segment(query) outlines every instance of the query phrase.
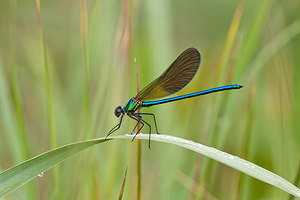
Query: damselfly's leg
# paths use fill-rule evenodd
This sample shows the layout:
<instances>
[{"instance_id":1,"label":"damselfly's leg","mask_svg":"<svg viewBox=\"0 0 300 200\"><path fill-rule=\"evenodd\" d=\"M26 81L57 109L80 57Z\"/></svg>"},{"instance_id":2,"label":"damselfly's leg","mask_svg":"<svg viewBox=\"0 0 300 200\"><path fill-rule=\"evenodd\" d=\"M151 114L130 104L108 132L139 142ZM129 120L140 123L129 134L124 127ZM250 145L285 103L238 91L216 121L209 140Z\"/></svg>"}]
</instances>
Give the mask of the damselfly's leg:
<instances>
[{"instance_id":1,"label":"damselfly's leg","mask_svg":"<svg viewBox=\"0 0 300 200\"><path fill-rule=\"evenodd\" d=\"M139 119L140 122L142 123L142 122L148 125L150 130L149 135L149 149L151 149L150 145L151 137L151 125L147 122L140 117L142 116L137 115L135 115L139 113L134 113L133 116L134 116L138 119ZM134 139L137 135L137 134L132 138ZM140 129L139 131L136 133L139 133Z\"/></svg>"},{"instance_id":2,"label":"damselfly's leg","mask_svg":"<svg viewBox=\"0 0 300 200\"><path fill-rule=\"evenodd\" d=\"M151 125L147 122L141 118L142 117L135 114L137 113L135 113L131 115L131 119L132 118L143 124L144 124L145 122L146 126L147 124L150 130L150 135L151 133ZM141 129L141 128L137 131L138 134L139 132Z\"/></svg>"},{"instance_id":3,"label":"damselfly's leg","mask_svg":"<svg viewBox=\"0 0 300 200\"><path fill-rule=\"evenodd\" d=\"M137 122L134 128L131 133L132 134L135 130L140 122L138 119L135 119Z\"/></svg>"},{"instance_id":4,"label":"damselfly's leg","mask_svg":"<svg viewBox=\"0 0 300 200\"><path fill-rule=\"evenodd\" d=\"M119 129L121 125L124 114L123 113L120 119L120 122L115 126L111 129L105 138L106 140L108 136Z\"/></svg>"},{"instance_id":5,"label":"damselfly's leg","mask_svg":"<svg viewBox=\"0 0 300 200\"><path fill-rule=\"evenodd\" d=\"M139 117L134 116L136 115L128 115L128 116L138 122L136 123L138 124L139 123L143 124L142 125L138 130L134 136L132 140L133 141L134 140L136 136L144 126L144 122L146 122ZM133 132L136 128L138 126L136 125L134 129L133 128Z\"/></svg>"},{"instance_id":6,"label":"damselfly's leg","mask_svg":"<svg viewBox=\"0 0 300 200\"><path fill-rule=\"evenodd\" d=\"M158 131L157 125L156 121L155 114L151 113L135 113L136 116L143 115L151 115L153 118L155 125L157 135L158 134L160 134Z\"/></svg>"}]
</instances>

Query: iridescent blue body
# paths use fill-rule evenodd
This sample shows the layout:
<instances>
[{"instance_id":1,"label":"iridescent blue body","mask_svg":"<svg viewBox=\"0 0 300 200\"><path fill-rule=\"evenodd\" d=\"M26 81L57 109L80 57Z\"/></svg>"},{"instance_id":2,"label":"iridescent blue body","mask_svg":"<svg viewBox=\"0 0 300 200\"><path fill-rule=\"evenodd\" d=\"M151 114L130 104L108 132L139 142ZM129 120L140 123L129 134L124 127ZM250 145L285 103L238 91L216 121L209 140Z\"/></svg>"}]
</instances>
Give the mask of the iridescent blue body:
<instances>
[{"instance_id":1,"label":"iridescent blue body","mask_svg":"<svg viewBox=\"0 0 300 200\"><path fill-rule=\"evenodd\" d=\"M216 92L222 91L226 90L239 89L244 86L242 86L237 84L233 84L235 85L231 85L223 86L206 90L193 93L179 96L170 98L168 98L160 100L152 101L148 101L142 102L142 107L149 107L155 105L166 103L179 100L185 99L197 96L211 93Z\"/></svg>"},{"instance_id":2,"label":"iridescent blue body","mask_svg":"<svg viewBox=\"0 0 300 200\"><path fill-rule=\"evenodd\" d=\"M171 65L162 75L153 81L148 85L134 97L130 99L125 107L118 106L115 110L115 115L119 118L121 115L120 122L116 126L111 129L107 136L119 129L121 125L124 115L127 114L131 118L137 121L137 123L133 130L133 133L137 127L138 123L141 123L142 125L133 138L138 134L145 124L150 128L149 137L149 149L150 147L151 125L142 118L143 115L151 115L154 120L156 131L157 134L158 132L155 116L153 113L141 113L135 112L139 109L143 107L149 107L155 105L176 101L193 97L226 90L239 89L243 87L243 86L237 84L218 87L214 88L180 96L162 99L161 98L175 93L179 91L189 83L194 76L198 69L200 62L200 54L197 49L189 48L182 53ZM152 99L154 101L147 101Z\"/></svg>"},{"instance_id":3,"label":"iridescent blue body","mask_svg":"<svg viewBox=\"0 0 300 200\"><path fill-rule=\"evenodd\" d=\"M132 113L133 113L139 109L142 105L141 101L137 101L135 98L131 98L133 99L130 99L126 106L123 108L124 112L129 113L127 112Z\"/></svg>"}]
</instances>

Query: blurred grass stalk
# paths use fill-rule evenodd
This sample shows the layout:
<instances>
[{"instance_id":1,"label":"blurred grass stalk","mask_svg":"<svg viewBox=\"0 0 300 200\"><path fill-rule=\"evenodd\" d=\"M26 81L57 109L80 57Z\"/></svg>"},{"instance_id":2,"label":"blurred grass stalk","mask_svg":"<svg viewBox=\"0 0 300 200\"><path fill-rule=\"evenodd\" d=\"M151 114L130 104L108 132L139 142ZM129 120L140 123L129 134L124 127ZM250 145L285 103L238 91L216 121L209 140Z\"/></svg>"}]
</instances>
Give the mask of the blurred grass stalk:
<instances>
[{"instance_id":1,"label":"blurred grass stalk","mask_svg":"<svg viewBox=\"0 0 300 200\"><path fill-rule=\"evenodd\" d=\"M125 172L124 178L121 189L120 191L118 200L122 200L124 192L125 185L127 174L128 167L127 165Z\"/></svg>"},{"instance_id":2,"label":"blurred grass stalk","mask_svg":"<svg viewBox=\"0 0 300 200\"><path fill-rule=\"evenodd\" d=\"M83 90L82 94L83 98L82 104L83 116L83 132L79 134L85 139L92 138L94 131L91 126L90 119L90 81L89 50L88 41L89 31L87 1L85 0L80 0L80 6L79 4L80 12L80 19L81 43L83 63L82 62L84 75L82 84L83 86ZM90 199L95 199L99 198L99 195L97 186L99 187L98 180L97 171L97 165L94 164L95 150L90 148L85 154L80 156L79 161L76 165L76 172L85 167L88 169L87 175L81 175L80 177L83 181L86 189L79 192L78 197L80 199L87 197ZM76 182L76 178L74 178L74 182Z\"/></svg>"},{"instance_id":3,"label":"blurred grass stalk","mask_svg":"<svg viewBox=\"0 0 300 200\"><path fill-rule=\"evenodd\" d=\"M8 69L8 75L9 79L5 80L5 75L3 70L2 61L0 57L0 84L2 87L0 90L2 92L0 95L3 99L0 102L3 102L0 106L1 114L3 114L3 118L8 120L3 124L7 134L8 132L7 137L12 145L9 145L10 149L10 152L12 152L14 163L18 163L31 157L30 153L27 135L25 125L23 109L21 93L20 91L16 66L17 60L16 52L17 44L18 31L17 22L17 1L10 1L10 5L9 9L10 13L10 19L11 27L7 30L10 34L8 39L12 42L7 50L10 56L9 60ZM26 196L23 198L32 199L36 199L36 190L33 183L25 185ZM11 92L12 104L9 98L9 89ZM10 87L5 83L9 83L11 87Z\"/></svg>"},{"instance_id":4,"label":"blurred grass stalk","mask_svg":"<svg viewBox=\"0 0 300 200\"><path fill-rule=\"evenodd\" d=\"M81 26L81 34L83 50L84 70L84 101L83 99L84 107L84 134L84 139L90 138L91 134L89 121L89 111L90 105L89 100L90 102L89 93L90 86L89 75L90 71L89 68L87 40L88 32L88 21L87 4L86 0L80 0Z\"/></svg>"},{"instance_id":5,"label":"blurred grass stalk","mask_svg":"<svg viewBox=\"0 0 300 200\"><path fill-rule=\"evenodd\" d=\"M57 146L57 136L54 117L53 103L51 87L51 82L50 78L48 62L47 55L46 44L43 32L41 14L40 1L36 0L38 19L40 31L40 35L41 51L44 70L45 85L47 104L47 110L48 122L50 137L51 144L52 148L56 148ZM60 177L59 166L54 167L54 179L55 181L54 190L52 194L53 198L57 198L59 196L60 190Z\"/></svg>"},{"instance_id":6,"label":"blurred grass stalk","mask_svg":"<svg viewBox=\"0 0 300 200\"><path fill-rule=\"evenodd\" d=\"M226 40L224 45L222 54L218 69L217 80L217 85L221 84L234 82L230 73L230 72L235 70L228 70L229 66L231 69L232 67L228 65L232 63L229 62L233 59L233 51L234 45L237 39L237 34L245 6L246 0L242 0L239 4L236 10L229 29ZM218 148L224 144L227 138L224 136L226 134L218 134L219 136L223 135L221 139L215 136L217 131L221 131L223 130L218 130L216 126L218 118L224 114L224 107L227 107L229 102L227 96L223 96L227 94L219 94L216 98L212 118L210 122L210 127L208 133L207 144L211 146L215 146ZM200 186L205 181L210 183L210 189L214 185L214 181L216 174L216 169L218 164L215 162L211 162L208 158L204 157L203 159L199 181ZM199 196L205 194L200 190L198 193Z\"/></svg>"},{"instance_id":7,"label":"blurred grass stalk","mask_svg":"<svg viewBox=\"0 0 300 200\"><path fill-rule=\"evenodd\" d=\"M7 133L6 138L8 138L10 150L9 150L12 154L12 158L15 164L28 159L29 153L29 149L27 143L27 139L22 138L25 136L20 128L24 125L20 119L23 118L23 110L15 110L12 108L17 108L17 103L13 104L10 100L9 93L9 87L7 84L8 80L5 79L5 72L4 74L1 58L0 59L0 102L1 102L0 106L1 114L3 117L3 124L4 132ZM30 183L25 186L25 195L19 195L26 199L36 199L36 189L34 183ZM12 79L10 84L17 84L14 79ZM13 88L13 90L15 89L17 88Z\"/></svg>"},{"instance_id":8,"label":"blurred grass stalk","mask_svg":"<svg viewBox=\"0 0 300 200\"><path fill-rule=\"evenodd\" d=\"M141 159L142 155L141 148L141 140L138 139L137 142L137 176L137 199L140 200L142 198L141 185L142 180L141 167ZM134 61L136 69L136 73L137 87L137 95L140 91L140 87L139 76L138 68L135 56L134 58ZM140 123L138 123L137 130L138 131L137 134L140 134L140 130L141 126ZM138 109L138 113L140 113L140 109Z\"/></svg>"}]
</instances>

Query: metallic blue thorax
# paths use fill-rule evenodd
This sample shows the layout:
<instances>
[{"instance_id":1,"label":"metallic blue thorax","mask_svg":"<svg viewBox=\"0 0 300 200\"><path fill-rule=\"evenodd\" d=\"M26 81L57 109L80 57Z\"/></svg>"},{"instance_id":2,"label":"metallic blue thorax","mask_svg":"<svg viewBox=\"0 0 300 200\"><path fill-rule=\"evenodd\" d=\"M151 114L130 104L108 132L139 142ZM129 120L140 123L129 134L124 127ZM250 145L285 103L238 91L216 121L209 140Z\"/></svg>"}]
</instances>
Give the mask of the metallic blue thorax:
<instances>
[{"instance_id":1,"label":"metallic blue thorax","mask_svg":"<svg viewBox=\"0 0 300 200\"><path fill-rule=\"evenodd\" d=\"M133 113L141 107L142 105L141 101L134 99L136 98L131 98L127 104L123 109L126 113Z\"/></svg>"}]
</instances>

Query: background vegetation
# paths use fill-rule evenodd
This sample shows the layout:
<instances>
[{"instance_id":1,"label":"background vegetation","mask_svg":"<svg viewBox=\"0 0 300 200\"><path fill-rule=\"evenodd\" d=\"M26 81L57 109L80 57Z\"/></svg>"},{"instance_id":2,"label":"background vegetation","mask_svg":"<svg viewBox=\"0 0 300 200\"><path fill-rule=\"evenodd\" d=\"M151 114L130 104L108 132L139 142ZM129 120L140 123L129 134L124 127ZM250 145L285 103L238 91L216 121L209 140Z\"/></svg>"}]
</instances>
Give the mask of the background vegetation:
<instances>
[{"instance_id":1,"label":"background vegetation","mask_svg":"<svg viewBox=\"0 0 300 200\"><path fill-rule=\"evenodd\" d=\"M159 132L188 139L211 146L246 159L276 173L299 187L299 174L300 108L300 56L300 2L295 0L209 1L110 0L94 1L42 1L40 13L37 8L38 2L9 0L0 2L0 171L4 170L18 163L55 147L85 139L103 137L118 122L113 112L117 105L125 106L128 100L136 94L136 79L134 57L136 57L139 71L140 87L144 86L162 73L182 51L189 47L195 47L202 53L201 68L193 80L179 95L227 84L238 83L245 86L242 90L225 92L144 109L157 115ZM142 142L142 199L289 199L288 194L274 187L251 178L221 164L175 146L152 142L152 149L148 149L146 142ZM126 167L128 171L124 194L124 199L136 199L137 192L136 141L119 140L104 143L71 158L6 198L9 199L116 199L120 191ZM121 129L116 134L129 134L135 123L126 118ZM39 24L40 16L42 29Z\"/></svg>"}]
</instances>

